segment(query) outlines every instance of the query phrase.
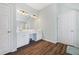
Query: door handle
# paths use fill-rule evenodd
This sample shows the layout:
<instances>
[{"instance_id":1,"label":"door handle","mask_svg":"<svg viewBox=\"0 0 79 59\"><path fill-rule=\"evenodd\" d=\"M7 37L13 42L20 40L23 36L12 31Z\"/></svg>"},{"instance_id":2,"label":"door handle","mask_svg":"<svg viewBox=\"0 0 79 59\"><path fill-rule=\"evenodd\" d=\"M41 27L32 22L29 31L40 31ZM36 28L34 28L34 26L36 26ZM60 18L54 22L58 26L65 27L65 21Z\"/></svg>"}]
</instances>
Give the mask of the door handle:
<instances>
[{"instance_id":1,"label":"door handle","mask_svg":"<svg viewBox=\"0 0 79 59\"><path fill-rule=\"evenodd\" d=\"M11 33L11 31L8 31L8 33Z\"/></svg>"},{"instance_id":2,"label":"door handle","mask_svg":"<svg viewBox=\"0 0 79 59\"><path fill-rule=\"evenodd\" d=\"M71 32L74 32L74 30L71 30Z\"/></svg>"}]
</instances>

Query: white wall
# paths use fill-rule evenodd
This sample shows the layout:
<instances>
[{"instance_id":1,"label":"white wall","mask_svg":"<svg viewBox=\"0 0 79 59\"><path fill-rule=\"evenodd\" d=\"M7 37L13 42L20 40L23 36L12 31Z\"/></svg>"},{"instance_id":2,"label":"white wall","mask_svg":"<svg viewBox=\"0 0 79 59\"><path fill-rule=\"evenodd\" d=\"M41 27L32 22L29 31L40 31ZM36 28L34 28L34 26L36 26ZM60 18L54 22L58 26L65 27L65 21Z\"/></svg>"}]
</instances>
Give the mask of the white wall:
<instances>
[{"instance_id":1,"label":"white wall","mask_svg":"<svg viewBox=\"0 0 79 59\"><path fill-rule=\"evenodd\" d=\"M40 11L39 16L41 20L42 23L41 24L42 29L43 33L44 38L43 36L44 39L52 42L56 42L57 40L57 5L55 4L51 4L53 5L49 5L46 9L45 7L44 9Z\"/></svg>"}]
</instances>

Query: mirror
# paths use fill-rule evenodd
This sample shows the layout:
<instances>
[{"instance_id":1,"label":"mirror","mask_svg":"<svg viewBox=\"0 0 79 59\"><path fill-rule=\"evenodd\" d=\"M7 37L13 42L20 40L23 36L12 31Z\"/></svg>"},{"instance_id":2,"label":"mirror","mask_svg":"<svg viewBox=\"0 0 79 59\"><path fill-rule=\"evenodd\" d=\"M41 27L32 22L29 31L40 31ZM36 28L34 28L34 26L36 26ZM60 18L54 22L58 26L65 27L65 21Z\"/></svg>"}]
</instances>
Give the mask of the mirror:
<instances>
[{"instance_id":1,"label":"mirror","mask_svg":"<svg viewBox=\"0 0 79 59\"><path fill-rule=\"evenodd\" d=\"M34 27L35 23L34 25L36 19L37 21L38 17L35 15L31 15L27 12L22 10L17 10L16 16L17 24L17 30L20 31L25 31L33 29L35 29L35 25Z\"/></svg>"}]
</instances>

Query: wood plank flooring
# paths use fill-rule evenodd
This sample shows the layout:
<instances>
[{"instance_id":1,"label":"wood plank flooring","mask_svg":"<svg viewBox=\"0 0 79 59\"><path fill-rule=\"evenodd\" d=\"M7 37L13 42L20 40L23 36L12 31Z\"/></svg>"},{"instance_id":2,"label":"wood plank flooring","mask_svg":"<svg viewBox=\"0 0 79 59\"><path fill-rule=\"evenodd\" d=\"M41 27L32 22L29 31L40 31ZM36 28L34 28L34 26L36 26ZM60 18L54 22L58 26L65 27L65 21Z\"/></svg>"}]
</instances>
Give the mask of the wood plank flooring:
<instances>
[{"instance_id":1,"label":"wood plank flooring","mask_svg":"<svg viewBox=\"0 0 79 59\"><path fill-rule=\"evenodd\" d=\"M15 52L9 53L5 55L62 55L66 54L66 51L67 45L61 43L57 43L55 44L44 40L40 40L40 41L30 44L20 48L17 48L19 49Z\"/></svg>"}]
</instances>

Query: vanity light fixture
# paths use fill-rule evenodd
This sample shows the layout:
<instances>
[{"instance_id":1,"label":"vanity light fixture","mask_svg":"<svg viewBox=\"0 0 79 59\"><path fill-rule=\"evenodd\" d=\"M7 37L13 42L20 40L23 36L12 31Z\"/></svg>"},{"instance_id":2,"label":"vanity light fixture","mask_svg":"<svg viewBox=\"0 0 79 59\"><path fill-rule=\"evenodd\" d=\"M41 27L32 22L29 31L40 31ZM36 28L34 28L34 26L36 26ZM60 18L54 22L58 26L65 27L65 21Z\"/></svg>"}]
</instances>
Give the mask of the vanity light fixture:
<instances>
[{"instance_id":1,"label":"vanity light fixture","mask_svg":"<svg viewBox=\"0 0 79 59\"><path fill-rule=\"evenodd\" d=\"M38 19L38 16L34 15L31 15L32 18L37 19Z\"/></svg>"},{"instance_id":2,"label":"vanity light fixture","mask_svg":"<svg viewBox=\"0 0 79 59\"><path fill-rule=\"evenodd\" d=\"M28 12L27 12L23 10L17 10L18 13L25 16L29 15Z\"/></svg>"},{"instance_id":3,"label":"vanity light fixture","mask_svg":"<svg viewBox=\"0 0 79 59\"><path fill-rule=\"evenodd\" d=\"M35 15L30 15L27 11L20 9L22 10L17 10L17 12L21 15L25 16L29 15L30 16L34 19L37 20L35 19L39 19L39 17Z\"/></svg>"}]
</instances>

